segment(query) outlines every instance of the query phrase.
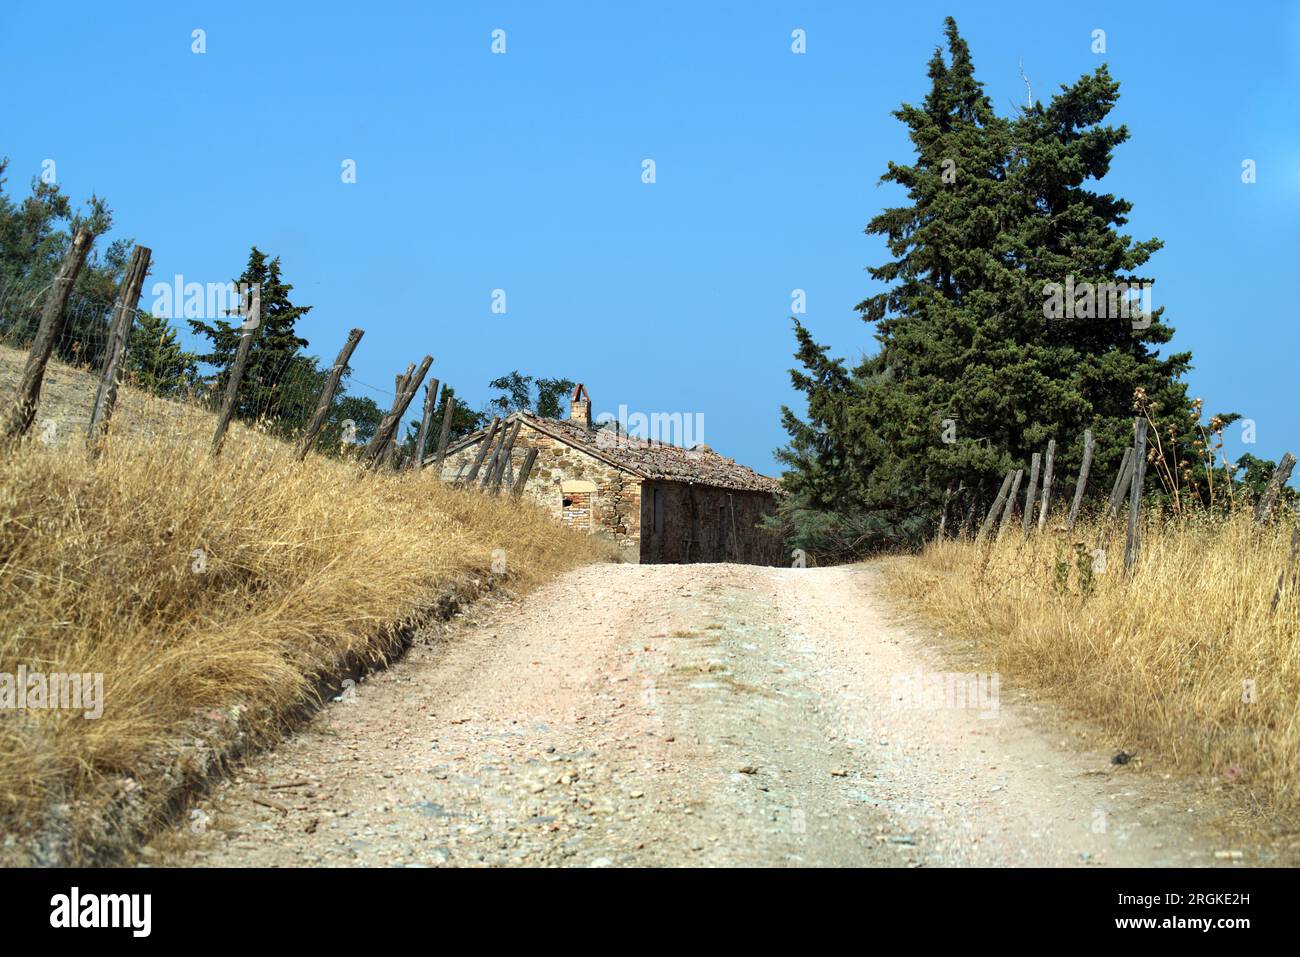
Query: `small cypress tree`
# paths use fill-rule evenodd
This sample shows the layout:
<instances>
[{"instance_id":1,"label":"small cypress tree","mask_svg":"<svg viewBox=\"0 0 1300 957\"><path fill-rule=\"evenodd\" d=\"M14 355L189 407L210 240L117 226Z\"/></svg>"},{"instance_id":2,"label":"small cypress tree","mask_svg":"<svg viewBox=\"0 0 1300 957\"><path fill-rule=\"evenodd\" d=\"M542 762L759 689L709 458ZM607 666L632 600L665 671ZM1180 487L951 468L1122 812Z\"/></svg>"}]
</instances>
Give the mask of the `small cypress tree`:
<instances>
[{"instance_id":1,"label":"small cypress tree","mask_svg":"<svg viewBox=\"0 0 1300 957\"><path fill-rule=\"evenodd\" d=\"M134 385L161 396L172 396L183 392L197 381L197 364L195 354L182 349L176 331L165 318L143 311L136 318L131 331L131 340L127 358L127 368Z\"/></svg>"},{"instance_id":2,"label":"small cypress tree","mask_svg":"<svg viewBox=\"0 0 1300 957\"><path fill-rule=\"evenodd\" d=\"M309 343L297 335L296 324L312 307L294 305L290 298L293 286L283 281L279 257L270 259L254 245L251 250L245 271L235 280L236 289L260 289L260 316L241 387L237 413L241 418L275 417L301 403L291 371L295 369L294 360ZM194 319L187 320L194 333L209 339L211 350L197 357L200 361L216 368L213 385L218 394L224 390L242 333L243 318L236 316L234 322L220 317L210 322Z\"/></svg>"}]
</instances>

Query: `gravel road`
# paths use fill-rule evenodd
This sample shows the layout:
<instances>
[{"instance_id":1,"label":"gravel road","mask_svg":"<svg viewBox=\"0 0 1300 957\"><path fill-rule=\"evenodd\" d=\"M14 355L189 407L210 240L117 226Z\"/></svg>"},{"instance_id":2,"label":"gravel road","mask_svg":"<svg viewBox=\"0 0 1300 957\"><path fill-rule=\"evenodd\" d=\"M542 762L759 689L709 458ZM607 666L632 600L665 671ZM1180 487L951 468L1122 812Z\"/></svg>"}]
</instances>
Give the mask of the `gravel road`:
<instances>
[{"instance_id":1,"label":"gravel road","mask_svg":"<svg viewBox=\"0 0 1300 957\"><path fill-rule=\"evenodd\" d=\"M959 654L882 599L880 566L786 569L716 564L684 566L600 565L575 570L519 602L496 602L423 636L405 660L351 688L278 749L257 757L143 853L140 863L179 866L735 866L1134 866L1275 864L1277 851L1252 848L1211 827L1212 809L1191 790L1132 763L1113 765L1110 752L1086 751L1053 708L1023 693L1011 681L979 681L985 696L927 698L957 681Z\"/></svg>"}]
</instances>

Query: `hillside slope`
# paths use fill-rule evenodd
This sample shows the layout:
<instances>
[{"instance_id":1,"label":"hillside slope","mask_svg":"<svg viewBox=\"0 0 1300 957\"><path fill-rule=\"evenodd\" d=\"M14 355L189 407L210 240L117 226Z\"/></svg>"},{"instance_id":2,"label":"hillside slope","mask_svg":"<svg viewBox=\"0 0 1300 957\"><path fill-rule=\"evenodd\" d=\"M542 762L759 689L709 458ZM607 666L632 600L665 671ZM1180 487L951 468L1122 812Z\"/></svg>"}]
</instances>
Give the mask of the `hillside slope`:
<instances>
[{"instance_id":1,"label":"hillside slope","mask_svg":"<svg viewBox=\"0 0 1300 957\"><path fill-rule=\"evenodd\" d=\"M60 424L51 444L35 438L0 456L0 675L87 675L79 707L50 708L34 697L0 708L0 830L15 836L0 852L8 864L96 860L139 833L183 787L201 784L233 754L274 741L316 705L324 682L400 654L414 627L492 585L521 590L604 554L589 537L568 533L527 504L446 488L428 473L360 475L350 463L314 456L297 463L286 446L243 427L234 428L219 459L210 456L211 415L125 389L104 455L91 465L84 449L84 425L95 377L53 365L36 422L54 416ZM102 699L90 701L98 679Z\"/></svg>"}]
</instances>

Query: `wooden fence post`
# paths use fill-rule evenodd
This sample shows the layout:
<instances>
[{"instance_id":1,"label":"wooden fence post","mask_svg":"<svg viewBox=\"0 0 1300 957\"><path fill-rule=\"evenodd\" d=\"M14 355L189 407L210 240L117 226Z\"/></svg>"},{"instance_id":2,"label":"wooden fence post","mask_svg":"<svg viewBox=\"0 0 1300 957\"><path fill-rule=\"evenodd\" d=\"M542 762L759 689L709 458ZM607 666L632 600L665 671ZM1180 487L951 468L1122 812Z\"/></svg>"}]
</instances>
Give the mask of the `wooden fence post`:
<instances>
[{"instance_id":1,"label":"wooden fence post","mask_svg":"<svg viewBox=\"0 0 1300 957\"><path fill-rule=\"evenodd\" d=\"M464 478L463 483L468 485L473 483L496 435L500 421L499 417L494 416L482 441L480 448L473 461L468 473Z\"/></svg>"},{"instance_id":2,"label":"wooden fence post","mask_svg":"<svg viewBox=\"0 0 1300 957\"><path fill-rule=\"evenodd\" d=\"M456 407L456 399L452 396L446 396L447 391L444 387L445 409L441 430L435 455L435 461L440 469L445 457L446 449L448 445Z\"/></svg>"},{"instance_id":3,"label":"wooden fence post","mask_svg":"<svg viewBox=\"0 0 1300 957\"><path fill-rule=\"evenodd\" d=\"M1105 513L1108 518L1117 515L1131 484L1131 480L1133 460L1133 449L1130 447L1125 450L1115 482L1109 497Z\"/></svg>"},{"instance_id":4,"label":"wooden fence post","mask_svg":"<svg viewBox=\"0 0 1300 957\"><path fill-rule=\"evenodd\" d=\"M395 457L399 440L397 432L400 425L400 419L393 431L393 435L384 448L381 456L380 463L383 467L392 470L395 466ZM409 380L414 371L414 364L409 364L406 373L395 375L395 396L399 396L404 391Z\"/></svg>"},{"instance_id":5,"label":"wooden fence post","mask_svg":"<svg viewBox=\"0 0 1300 957\"><path fill-rule=\"evenodd\" d=\"M1015 473L1010 492L1007 497L999 525L999 532L1008 525L1015 506L1015 501L1020 487L1024 472L1024 469L1017 469Z\"/></svg>"},{"instance_id":6,"label":"wooden fence post","mask_svg":"<svg viewBox=\"0 0 1300 957\"><path fill-rule=\"evenodd\" d=\"M1294 567L1297 555L1300 551L1300 516L1297 516L1297 521L1293 533L1288 557L1284 563L1278 580L1270 607L1270 614L1275 613L1280 601L1285 585L1289 578L1294 585Z\"/></svg>"},{"instance_id":7,"label":"wooden fence post","mask_svg":"<svg viewBox=\"0 0 1300 957\"><path fill-rule=\"evenodd\" d=\"M1024 511L1022 518L1022 531L1027 536L1032 525L1034 505L1037 491L1041 457L1040 453L1034 452L1031 458L1031 470L1029 483L1026 492Z\"/></svg>"},{"instance_id":8,"label":"wooden fence post","mask_svg":"<svg viewBox=\"0 0 1300 957\"><path fill-rule=\"evenodd\" d=\"M1055 447L1055 439L1049 439L1045 460L1041 500L1039 505L1038 528L1040 532L1044 529L1049 508L1050 494L1052 489Z\"/></svg>"},{"instance_id":9,"label":"wooden fence post","mask_svg":"<svg viewBox=\"0 0 1300 957\"><path fill-rule=\"evenodd\" d=\"M98 454L101 440L107 430L114 409L126 354L129 346L130 334L151 257L151 249L136 245L121 284L110 327L108 348L101 378L92 410L87 438L88 446L92 457Z\"/></svg>"},{"instance_id":10,"label":"wooden fence post","mask_svg":"<svg viewBox=\"0 0 1300 957\"><path fill-rule=\"evenodd\" d=\"M1008 493L1013 478L1014 470L1009 468L1001 484L1000 488L976 536L977 541L981 540L989 531L998 515Z\"/></svg>"},{"instance_id":11,"label":"wooden fence post","mask_svg":"<svg viewBox=\"0 0 1300 957\"><path fill-rule=\"evenodd\" d=\"M1279 497L1282 488L1288 480L1296 463L1296 457L1288 452L1285 453L1256 505L1254 513L1254 524L1261 524L1267 521Z\"/></svg>"},{"instance_id":12,"label":"wooden fence post","mask_svg":"<svg viewBox=\"0 0 1300 957\"><path fill-rule=\"evenodd\" d=\"M522 421L517 419L503 448L491 482L492 494L498 494L507 467L510 463L513 447L520 432Z\"/></svg>"},{"instance_id":13,"label":"wooden fence post","mask_svg":"<svg viewBox=\"0 0 1300 957\"><path fill-rule=\"evenodd\" d=\"M66 307L76 280L85 262L95 237L89 228L83 226L78 228L56 274L45 302L36 335L33 341L11 406L0 429L0 439L13 440L22 438L29 430L34 420L45 370L55 346L62 335L66 319Z\"/></svg>"},{"instance_id":14,"label":"wooden fence post","mask_svg":"<svg viewBox=\"0 0 1300 957\"><path fill-rule=\"evenodd\" d=\"M1135 422L1135 439L1132 460L1132 476L1130 494L1128 524L1124 560L1125 574L1131 574L1139 558L1140 546L1140 510L1145 470L1147 423L1146 418L1137 418Z\"/></svg>"},{"instance_id":15,"label":"wooden fence post","mask_svg":"<svg viewBox=\"0 0 1300 957\"><path fill-rule=\"evenodd\" d=\"M507 438L507 420L503 420L495 448L483 471L479 484L481 489L487 489L494 476L501 454Z\"/></svg>"},{"instance_id":16,"label":"wooden fence post","mask_svg":"<svg viewBox=\"0 0 1300 957\"><path fill-rule=\"evenodd\" d=\"M512 492L512 497L517 498L522 495L538 454L536 446L528 449L520 470L515 480Z\"/></svg>"},{"instance_id":17,"label":"wooden fence post","mask_svg":"<svg viewBox=\"0 0 1300 957\"><path fill-rule=\"evenodd\" d=\"M936 541L941 542L943 539L946 527L947 510L950 501L954 493L953 484L951 481L946 489L941 511L940 521L936 535Z\"/></svg>"},{"instance_id":18,"label":"wooden fence post","mask_svg":"<svg viewBox=\"0 0 1300 957\"><path fill-rule=\"evenodd\" d=\"M384 417L363 454L363 462L367 463L372 469L376 469L381 465L383 456L394 437L399 424L433 360L431 356L425 355L418 369L411 371L412 367L408 366L408 372L390 410Z\"/></svg>"},{"instance_id":19,"label":"wooden fence post","mask_svg":"<svg viewBox=\"0 0 1300 957\"><path fill-rule=\"evenodd\" d=\"M255 293L252 301L249 305L249 316L241 326L242 331L230 372L213 439L212 452L214 456L220 453L228 427L237 407L237 401L243 375L255 336L260 326L260 293Z\"/></svg>"},{"instance_id":20,"label":"wooden fence post","mask_svg":"<svg viewBox=\"0 0 1300 957\"><path fill-rule=\"evenodd\" d=\"M1072 530L1078 515L1088 478L1094 450L1094 440L1092 432L1089 428L1084 434L1084 442L1083 457L1067 522L1067 531Z\"/></svg>"},{"instance_id":21,"label":"wooden fence post","mask_svg":"<svg viewBox=\"0 0 1300 957\"><path fill-rule=\"evenodd\" d=\"M316 408L305 429L295 453L298 460L302 462L313 446L329 414L338 385L354 350L364 334L363 330L355 328L350 331L346 341L329 373Z\"/></svg>"},{"instance_id":22,"label":"wooden fence post","mask_svg":"<svg viewBox=\"0 0 1300 957\"><path fill-rule=\"evenodd\" d=\"M397 430L400 426L400 418L392 436L381 450L379 458L375 464L375 468L384 467L392 468L396 440ZM415 367L414 363L409 363L404 373L395 374L395 400L403 392L406 382L413 373Z\"/></svg>"},{"instance_id":23,"label":"wooden fence post","mask_svg":"<svg viewBox=\"0 0 1300 957\"><path fill-rule=\"evenodd\" d=\"M977 508L977 503L972 495L972 501L964 516L958 532L958 538L964 541L967 534L967 530L973 527L974 520Z\"/></svg>"},{"instance_id":24,"label":"wooden fence post","mask_svg":"<svg viewBox=\"0 0 1300 957\"><path fill-rule=\"evenodd\" d=\"M432 417L436 404L436 397L440 383L438 379L434 377L426 387L426 395L421 422L417 436L416 447L411 459L411 468L417 471L422 471L426 445Z\"/></svg>"}]
</instances>

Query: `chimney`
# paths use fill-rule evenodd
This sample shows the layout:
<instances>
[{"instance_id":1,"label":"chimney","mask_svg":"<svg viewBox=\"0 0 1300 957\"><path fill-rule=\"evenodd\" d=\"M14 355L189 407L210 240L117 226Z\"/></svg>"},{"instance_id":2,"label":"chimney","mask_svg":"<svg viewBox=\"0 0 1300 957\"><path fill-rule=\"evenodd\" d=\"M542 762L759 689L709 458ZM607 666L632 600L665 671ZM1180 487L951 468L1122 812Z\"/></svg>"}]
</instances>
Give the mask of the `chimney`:
<instances>
[{"instance_id":1,"label":"chimney","mask_svg":"<svg viewBox=\"0 0 1300 957\"><path fill-rule=\"evenodd\" d=\"M591 420L590 399L584 384L578 383L571 397L570 417L571 421L586 429L590 429L592 424Z\"/></svg>"}]
</instances>

